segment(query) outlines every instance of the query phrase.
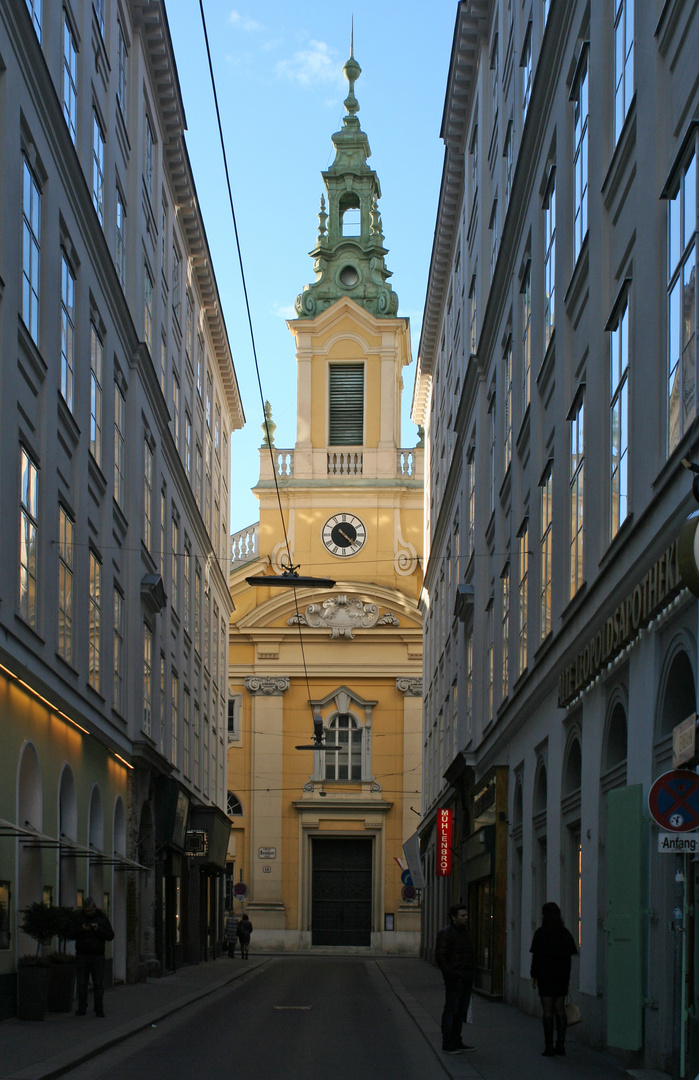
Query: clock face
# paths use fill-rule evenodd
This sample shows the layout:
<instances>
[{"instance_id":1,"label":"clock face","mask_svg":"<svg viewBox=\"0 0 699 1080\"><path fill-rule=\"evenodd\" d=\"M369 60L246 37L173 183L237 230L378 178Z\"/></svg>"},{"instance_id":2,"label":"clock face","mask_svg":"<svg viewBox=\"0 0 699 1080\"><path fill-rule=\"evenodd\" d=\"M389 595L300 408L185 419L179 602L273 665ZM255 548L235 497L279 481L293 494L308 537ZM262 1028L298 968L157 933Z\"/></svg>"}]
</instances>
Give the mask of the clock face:
<instances>
[{"instance_id":1,"label":"clock face","mask_svg":"<svg viewBox=\"0 0 699 1080\"><path fill-rule=\"evenodd\" d=\"M366 538L366 529L364 523L357 517L349 513L340 513L329 518L323 526L322 531L323 544L330 553L338 557L347 557L356 554L364 545Z\"/></svg>"}]
</instances>

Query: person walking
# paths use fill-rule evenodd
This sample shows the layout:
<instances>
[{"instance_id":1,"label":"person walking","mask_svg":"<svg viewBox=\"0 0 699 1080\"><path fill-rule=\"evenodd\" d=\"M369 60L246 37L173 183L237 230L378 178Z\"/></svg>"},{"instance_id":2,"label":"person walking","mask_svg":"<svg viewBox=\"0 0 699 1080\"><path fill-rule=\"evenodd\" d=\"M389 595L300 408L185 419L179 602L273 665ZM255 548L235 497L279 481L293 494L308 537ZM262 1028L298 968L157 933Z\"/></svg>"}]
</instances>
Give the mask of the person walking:
<instances>
[{"instance_id":1,"label":"person walking","mask_svg":"<svg viewBox=\"0 0 699 1080\"><path fill-rule=\"evenodd\" d=\"M224 927L224 940L227 944L228 958L234 958L237 939L238 919L232 910L225 918Z\"/></svg>"},{"instance_id":2,"label":"person walking","mask_svg":"<svg viewBox=\"0 0 699 1080\"><path fill-rule=\"evenodd\" d=\"M248 959L248 950L251 934L253 930L253 926L247 915L243 914L239 922L237 930L237 934L241 949L241 955L243 959Z\"/></svg>"},{"instance_id":3,"label":"person walking","mask_svg":"<svg viewBox=\"0 0 699 1080\"><path fill-rule=\"evenodd\" d=\"M475 953L467 927L468 913L464 905L458 904L449 908L450 924L438 933L435 948L435 960L442 973L445 986L445 1003L441 1024L443 1053L454 1054L476 1050L473 1046L463 1043L461 1036L462 1025L467 1017L475 972Z\"/></svg>"},{"instance_id":4,"label":"person walking","mask_svg":"<svg viewBox=\"0 0 699 1080\"><path fill-rule=\"evenodd\" d=\"M532 954L531 969L531 986L538 991L542 1003L545 1046L542 1056L565 1055L566 1022L565 1000L569 987L572 956L577 954L577 948L572 936L563 923L559 906L553 902L546 902L542 908L542 924L535 932L530 950ZM554 1046L554 1022L556 1031L556 1041Z\"/></svg>"},{"instance_id":5,"label":"person walking","mask_svg":"<svg viewBox=\"0 0 699 1080\"><path fill-rule=\"evenodd\" d=\"M104 1017L103 997L104 991L105 943L114 939L114 932L110 922L105 913L98 908L94 899L89 895L83 900L82 910L77 912L72 921L68 936L76 941L76 962L78 1001L77 1016L85 1016L87 1011L88 986L90 975L92 978L95 1016Z\"/></svg>"}]
</instances>

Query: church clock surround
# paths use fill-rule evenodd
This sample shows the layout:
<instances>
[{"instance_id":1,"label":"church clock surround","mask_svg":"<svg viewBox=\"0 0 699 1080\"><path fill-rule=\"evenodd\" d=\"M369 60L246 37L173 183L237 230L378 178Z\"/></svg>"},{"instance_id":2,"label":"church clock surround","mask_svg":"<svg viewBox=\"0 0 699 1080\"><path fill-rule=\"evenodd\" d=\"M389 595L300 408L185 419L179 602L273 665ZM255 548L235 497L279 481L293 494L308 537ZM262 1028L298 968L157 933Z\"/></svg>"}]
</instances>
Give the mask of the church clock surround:
<instances>
[{"instance_id":1,"label":"church clock surround","mask_svg":"<svg viewBox=\"0 0 699 1080\"><path fill-rule=\"evenodd\" d=\"M322 540L325 547L330 553L338 557L347 557L358 553L364 545L366 538L366 528L361 519L350 513L340 513L329 518L322 527Z\"/></svg>"}]
</instances>

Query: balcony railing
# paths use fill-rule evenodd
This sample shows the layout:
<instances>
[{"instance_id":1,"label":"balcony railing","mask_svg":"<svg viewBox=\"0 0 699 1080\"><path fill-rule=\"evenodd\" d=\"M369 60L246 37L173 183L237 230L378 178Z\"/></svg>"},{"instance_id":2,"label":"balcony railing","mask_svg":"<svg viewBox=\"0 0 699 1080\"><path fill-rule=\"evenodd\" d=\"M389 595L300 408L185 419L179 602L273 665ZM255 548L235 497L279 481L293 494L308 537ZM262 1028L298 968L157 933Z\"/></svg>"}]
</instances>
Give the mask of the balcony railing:
<instances>
[{"instance_id":1,"label":"balcony railing","mask_svg":"<svg viewBox=\"0 0 699 1080\"><path fill-rule=\"evenodd\" d=\"M294 453L293 449L281 449L273 448L275 464L275 468L277 476L286 478L293 476L294 470Z\"/></svg>"},{"instance_id":2,"label":"balcony railing","mask_svg":"<svg viewBox=\"0 0 699 1080\"><path fill-rule=\"evenodd\" d=\"M246 563L258 557L259 553L259 521L237 532L231 536L231 566L233 570Z\"/></svg>"},{"instance_id":3,"label":"balcony railing","mask_svg":"<svg viewBox=\"0 0 699 1080\"><path fill-rule=\"evenodd\" d=\"M362 452L352 451L335 451L327 453L328 475L362 475L363 469L363 456Z\"/></svg>"},{"instance_id":4,"label":"balcony railing","mask_svg":"<svg viewBox=\"0 0 699 1080\"><path fill-rule=\"evenodd\" d=\"M415 478L417 469L417 456L413 447L408 449L399 449L397 452L397 476L407 478Z\"/></svg>"}]
</instances>

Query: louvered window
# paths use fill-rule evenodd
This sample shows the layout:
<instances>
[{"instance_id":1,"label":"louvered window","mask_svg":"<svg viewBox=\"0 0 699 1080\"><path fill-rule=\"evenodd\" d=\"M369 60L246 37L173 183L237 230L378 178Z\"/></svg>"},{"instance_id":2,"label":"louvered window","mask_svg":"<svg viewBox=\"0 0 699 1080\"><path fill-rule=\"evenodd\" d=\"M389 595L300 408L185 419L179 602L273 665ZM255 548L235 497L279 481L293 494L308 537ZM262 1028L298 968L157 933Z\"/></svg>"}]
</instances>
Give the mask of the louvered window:
<instances>
[{"instance_id":1,"label":"louvered window","mask_svg":"<svg viewBox=\"0 0 699 1080\"><path fill-rule=\"evenodd\" d=\"M360 363L352 364L330 365L329 370L329 445L363 445L364 364Z\"/></svg>"}]
</instances>

